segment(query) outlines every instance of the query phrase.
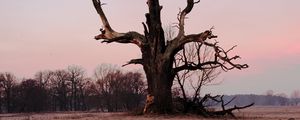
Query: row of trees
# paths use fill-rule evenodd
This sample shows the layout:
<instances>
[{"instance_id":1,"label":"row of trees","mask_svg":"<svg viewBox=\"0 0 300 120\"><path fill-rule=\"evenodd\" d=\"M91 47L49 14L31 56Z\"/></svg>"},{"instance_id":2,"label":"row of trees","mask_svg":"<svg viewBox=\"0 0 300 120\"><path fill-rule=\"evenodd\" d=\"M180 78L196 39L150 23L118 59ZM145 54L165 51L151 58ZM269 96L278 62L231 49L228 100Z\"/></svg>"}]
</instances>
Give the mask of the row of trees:
<instances>
[{"instance_id":1,"label":"row of trees","mask_svg":"<svg viewBox=\"0 0 300 120\"><path fill-rule=\"evenodd\" d=\"M53 111L72 111L93 110L110 111L108 112L131 110L141 105L144 98L144 93L145 85L142 74L138 72L123 72L116 68L109 65L102 65L96 69L93 77L87 77L84 69L78 66L70 66L66 69L49 71L41 71L36 73L34 78L24 79L19 83L17 79L12 73L4 72L6 73L0 73L0 112L30 112Z\"/></svg>"}]
</instances>

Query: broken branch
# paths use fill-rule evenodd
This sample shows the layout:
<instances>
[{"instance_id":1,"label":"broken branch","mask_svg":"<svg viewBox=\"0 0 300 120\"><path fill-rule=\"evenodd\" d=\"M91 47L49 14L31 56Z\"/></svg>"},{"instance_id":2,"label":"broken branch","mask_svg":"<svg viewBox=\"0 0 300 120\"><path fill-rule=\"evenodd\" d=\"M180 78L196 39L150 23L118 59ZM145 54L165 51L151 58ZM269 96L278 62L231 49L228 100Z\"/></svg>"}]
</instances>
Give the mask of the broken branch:
<instances>
[{"instance_id":1,"label":"broken branch","mask_svg":"<svg viewBox=\"0 0 300 120\"><path fill-rule=\"evenodd\" d=\"M104 27L104 29L100 29L101 32L102 33L96 36L95 37L96 40L103 39L105 40L101 42L104 43L109 43L113 42L124 43L131 43L135 44L140 47L142 46L144 40L145 40L144 36L136 32L131 32L123 33L115 32L110 25L108 20L103 11L102 6L103 5L100 0L92 0L95 8L101 19L102 23Z\"/></svg>"}]
</instances>

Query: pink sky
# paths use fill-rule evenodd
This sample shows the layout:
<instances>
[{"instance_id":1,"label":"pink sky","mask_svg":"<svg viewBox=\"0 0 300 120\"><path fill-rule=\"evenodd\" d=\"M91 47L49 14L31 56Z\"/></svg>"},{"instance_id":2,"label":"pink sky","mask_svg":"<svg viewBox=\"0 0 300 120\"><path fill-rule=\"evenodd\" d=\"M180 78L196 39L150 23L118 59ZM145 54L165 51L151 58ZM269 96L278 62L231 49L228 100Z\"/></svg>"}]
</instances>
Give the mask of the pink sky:
<instances>
[{"instance_id":1,"label":"pink sky","mask_svg":"<svg viewBox=\"0 0 300 120\"><path fill-rule=\"evenodd\" d=\"M229 48L234 45L239 45L232 53L239 54L243 59L237 62L249 63L250 68L242 71L235 70L224 74L218 79L224 80L222 84L218 86L212 86L208 90L212 89L212 93L224 93L228 94L241 93L256 93L261 94L270 89L278 93L289 93L294 90L299 89L300 67L300 15L299 0L228 0L224 1L216 0L201 0L200 4L196 5L194 9L187 19L187 33L194 33L201 32L213 26L215 27L214 33L219 36L218 40L222 46ZM90 75L94 68L101 63L108 63L121 65L132 58L139 58L140 54L139 49L133 45L109 44L102 44L98 41L93 40L93 36L99 33L100 24L99 19L92 5L91 1L85 0L47 0L28 0L24 1L8 0L1 0L0 3L0 72L10 71L20 78L25 77L32 77L35 72L48 69L52 70L65 68L69 65L75 64L84 67ZM117 31L123 32L134 30L142 33L143 30L141 22L145 21L144 14L147 10L145 0L115 0L113 1L107 0L102 1L108 3L104 8L107 15L112 25ZM179 9L184 7L184 0L162 0L163 10L163 23L166 25L171 24L176 22L176 16ZM141 67L132 65L123 69L141 69Z\"/></svg>"}]
</instances>

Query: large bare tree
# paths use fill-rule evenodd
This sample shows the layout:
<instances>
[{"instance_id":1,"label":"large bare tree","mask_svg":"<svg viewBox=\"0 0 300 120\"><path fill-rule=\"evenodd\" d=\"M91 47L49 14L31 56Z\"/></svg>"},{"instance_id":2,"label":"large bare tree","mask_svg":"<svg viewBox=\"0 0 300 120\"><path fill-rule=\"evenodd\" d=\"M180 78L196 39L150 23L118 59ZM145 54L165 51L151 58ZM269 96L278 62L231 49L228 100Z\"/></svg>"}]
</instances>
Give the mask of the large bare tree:
<instances>
[{"instance_id":1,"label":"large bare tree","mask_svg":"<svg viewBox=\"0 0 300 120\"><path fill-rule=\"evenodd\" d=\"M149 12L145 14L146 22L142 23L144 30L143 34L133 31L122 33L116 31L111 27L107 18L102 8L102 4L100 0L92 0L95 8L101 19L104 28L100 30L101 34L94 36L96 40L103 39L102 42L109 43L115 42L122 43L132 43L137 45L140 49L142 54L141 58L133 59L129 61L126 65L131 64L141 64L143 67L146 74L148 89L148 94L154 97L154 102L150 111L156 113L172 113L172 94L171 89L175 75L179 72L185 70L199 70L210 69L219 67L226 71L236 68L239 69L247 68L249 66L245 64L238 64L231 62L236 59L240 57L238 56L231 57L226 54L233 49L225 50L218 45L217 42L209 42L208 39L218 38L212 33L212 29L200 33L185 35L185 18L192 10L195 4L199 3L201 1L186 0L186 6L178 15L178 32L175 38L166 42L164 32L162 27L161 16L161 11L163 7L159 4L159 0L147 0L147 3ZM187 62L179 66L175 67L173 65L175 59L175 55L184 48L184 45L191 42L196 42L208 47L211 47L214 51L214 59L203 62L200 61L191 63Z\"/></svg>"}]
</instances>

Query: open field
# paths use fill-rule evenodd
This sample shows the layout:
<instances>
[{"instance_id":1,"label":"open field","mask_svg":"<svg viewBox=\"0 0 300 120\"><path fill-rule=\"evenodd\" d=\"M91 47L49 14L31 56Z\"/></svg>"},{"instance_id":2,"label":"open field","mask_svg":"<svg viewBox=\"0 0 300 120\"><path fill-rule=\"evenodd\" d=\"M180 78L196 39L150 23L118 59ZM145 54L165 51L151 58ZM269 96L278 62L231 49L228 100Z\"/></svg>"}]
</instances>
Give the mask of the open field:
<instances>
[{"instance_id":1,"label":"open field","mask_svg":"<svg viewBox=\"0 0 300 120\"><path fill-rule=\"evenodd\" d=\"M0 120L206 120L208 119L197 116L191 115L178 116L174 115L170 116L157 116L153 115L149 116L139 116L129 115L126 113L108 113L88 112L65 112L61 113L41 113L7 114L0 114ZM300 107L254 107L243 110L235 112L239 119L246 120L300 120ZM211 118L207 120L218 120L216 118L214 119ZM227 120L231 118L229 118L222 118Z\"/></svg>"}]
</instances>

